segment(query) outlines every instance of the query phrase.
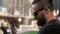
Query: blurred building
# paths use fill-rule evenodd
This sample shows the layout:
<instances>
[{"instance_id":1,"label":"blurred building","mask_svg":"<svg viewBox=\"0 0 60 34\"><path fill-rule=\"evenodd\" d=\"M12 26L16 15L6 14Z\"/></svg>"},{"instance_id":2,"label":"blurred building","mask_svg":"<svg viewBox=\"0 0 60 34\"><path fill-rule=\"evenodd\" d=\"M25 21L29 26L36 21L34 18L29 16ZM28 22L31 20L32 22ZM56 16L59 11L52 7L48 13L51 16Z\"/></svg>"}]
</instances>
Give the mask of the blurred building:
<instances>
[{"instance_id":1,"label":"blurred building","mask_svg":"<svg viewBox=\"0 0 60 34\"><path fill-rule=\"evenodd\" d=\"M17 16L15 17L23 17L24 18L24 22L27 22L24 24L28 24L30 17L31 19L33 14L31 13L33 13L32 9L32 5L29 0L0 0L0 8L1 6L0 10L0 14L1 16L5 16L9 17L7 16L12 17L13 15L13 17Z\"/></svg>"},{"instance_id":2,"label":"blurred building","mask_svg":"<svg viewBox=\"0 0 60 34\"><path fill-rule=\"evenodd\" d=\"M5 1L4 5L7 9L7 12L11 14L11 15L15 15L24 16L29 16L29 11L31 11L31 6L32 6L30 2L28 1L30 0L3 0ZM16 15L16 13L17 13L17 14Z\"/></svg>"}]
</instances>

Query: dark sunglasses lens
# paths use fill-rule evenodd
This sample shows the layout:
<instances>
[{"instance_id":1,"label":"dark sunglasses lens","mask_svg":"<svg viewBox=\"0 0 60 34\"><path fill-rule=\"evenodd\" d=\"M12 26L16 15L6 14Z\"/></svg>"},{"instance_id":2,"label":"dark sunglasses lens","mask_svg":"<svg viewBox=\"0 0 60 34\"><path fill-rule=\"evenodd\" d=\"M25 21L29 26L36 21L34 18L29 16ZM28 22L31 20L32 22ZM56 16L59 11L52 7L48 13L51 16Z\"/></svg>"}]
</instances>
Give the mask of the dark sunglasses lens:
<instances>
[{"instance_id":1,"label":"dark sunglasses lens","mask_svg":"<svg viewBox=\"0 0 60 34\"><path fill-rule=\"evenodd\" d=\"M34 16L37 16L38 12L43 10L45 8L42 8L34 12Z\"/></svg>"}]
</instances>

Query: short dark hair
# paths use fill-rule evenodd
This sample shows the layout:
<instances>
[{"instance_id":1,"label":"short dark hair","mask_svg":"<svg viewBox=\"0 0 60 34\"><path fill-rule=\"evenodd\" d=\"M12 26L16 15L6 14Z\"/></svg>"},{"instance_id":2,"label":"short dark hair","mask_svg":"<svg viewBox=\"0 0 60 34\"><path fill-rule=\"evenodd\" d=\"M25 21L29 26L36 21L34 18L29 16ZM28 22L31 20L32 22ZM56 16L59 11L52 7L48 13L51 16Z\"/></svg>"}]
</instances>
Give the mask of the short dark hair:
<instances>
[{"instance_id":1,"label":"short dark hair","mask_svg":"<svg viewBox=\"0 0 60 34\"><path fill-rule=\"evenodd\" d=\"M32 4L33 6L33 4L37 4L38 11L40 9L40 5L42 7L47 6L49 7L47 8L51 8L49 9L53 10L53 0L40 0L34 0ZM43 2L40 4L41 1Z\"/></svg>"}]
</instances>

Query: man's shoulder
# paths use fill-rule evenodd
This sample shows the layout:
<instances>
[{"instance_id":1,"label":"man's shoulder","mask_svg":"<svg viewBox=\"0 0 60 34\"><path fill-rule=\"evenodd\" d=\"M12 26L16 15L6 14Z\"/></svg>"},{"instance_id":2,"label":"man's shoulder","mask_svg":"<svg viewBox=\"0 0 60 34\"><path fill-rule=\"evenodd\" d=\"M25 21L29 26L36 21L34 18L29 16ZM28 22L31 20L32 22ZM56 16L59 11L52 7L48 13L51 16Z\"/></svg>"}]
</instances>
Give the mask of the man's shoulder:
<instances>
[{"instance_id":1,"label":"man's shoulder","mask_svg":"<svg viewBox=\"0 0 60 34\"><path fill-rule=\"evenodd\" d=\"M56 20L53 20L53 21L47 24L45 24L39 32L38 34L58 34L59 33L60 34L60 22Z\"/></svg>"},{"instance_id":2,"label":"man's shoulder","mask_svg":"<svg viewBox=\"0 0 60 34\"><path fill-rule=\"evenodd\" d=\"M46 24L41 28L46 29L57 29L55 28L59 29L58 28L60 29L60 21L56 20L51 21L50 23Z\"/></svg>"},{"instance_id":3,"label":"man's shoulder","mask_svg":"<svg viewBox=\"0 0 60 34\"><path fill-rule=\"evenodd\" d=\"M56 19L52 20L49 24L48 22L47 26L59 25L60 25L60 21Z\"/></svg>"},{"instance_id":4,"label":"man's shoulder","mask_svg":"<svg viewBox=\"0 0 60 34\"><path fill-rule=\"evenodd\" d=\"M55 28L60 29L60 21L56 20L54 21L53 21L50 23L46 25L45 24L45 28L49 28L50 30L50 28L57 29Z\"/></svg>"},{"instance_id":5,"label":"man's shoulder","mask_svg":"<svg viewBox=\"0 0 60 34\"><path fill-rule=\"evenodd\" d=\"M42 34L46 34L44 33L49 34L55 34L59 33L60 34L60 24L58 23L53 23L55 24L51 23L53 24L49 23L51 24L44 25L40 31L39 30L39 34L41 33Z\"/></svg>"}]
</instances>

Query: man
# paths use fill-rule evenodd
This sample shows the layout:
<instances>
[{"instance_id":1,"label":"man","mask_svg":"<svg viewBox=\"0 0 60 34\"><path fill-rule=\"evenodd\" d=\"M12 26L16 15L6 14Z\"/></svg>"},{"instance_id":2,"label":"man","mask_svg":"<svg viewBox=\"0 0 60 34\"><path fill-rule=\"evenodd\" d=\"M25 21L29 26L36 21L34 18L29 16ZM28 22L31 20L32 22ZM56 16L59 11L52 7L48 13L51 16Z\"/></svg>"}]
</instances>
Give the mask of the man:
<instances>
[{"instance_id":1,"label":"man","mask_svg":"<svg viewBox=\"0 0 60 34\"><path fill-rule=\"evenodd\" d=\"M34 11L34 15L37 20L37 22L38 26L42 26L43 27L39 30L38 34L60 34L60 23L56 18L53 13L54 12L52 0L34 0L32 4L33 6Z\"/></svg>"}]
</instances>

